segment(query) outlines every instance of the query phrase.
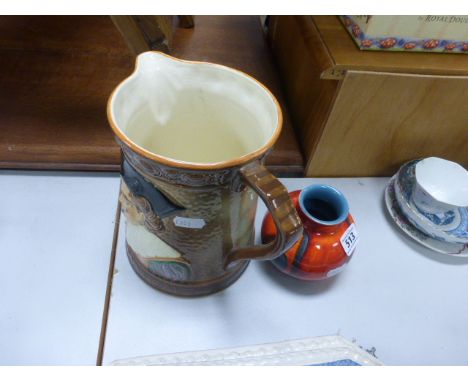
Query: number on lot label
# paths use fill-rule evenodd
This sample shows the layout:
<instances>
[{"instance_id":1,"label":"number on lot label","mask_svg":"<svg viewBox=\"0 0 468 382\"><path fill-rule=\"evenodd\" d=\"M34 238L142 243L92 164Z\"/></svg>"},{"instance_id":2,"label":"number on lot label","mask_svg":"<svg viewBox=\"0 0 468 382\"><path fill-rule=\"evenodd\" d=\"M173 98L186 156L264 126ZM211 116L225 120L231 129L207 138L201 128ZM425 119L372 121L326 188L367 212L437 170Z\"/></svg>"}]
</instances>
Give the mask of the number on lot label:
<instances>
[{"instance_id":1,"label":"number on lot label","mask_svg":"<svg viewBox=\"0 0 468 382\"><path fill-rule=\"evenodd\" d=\"M342 236L340 240L343 248L348 256L351 256L352 253L355 248L359 238L357 231L355 227L355 224L353 223L348 228Z\"/></svg>"}]
</instances>

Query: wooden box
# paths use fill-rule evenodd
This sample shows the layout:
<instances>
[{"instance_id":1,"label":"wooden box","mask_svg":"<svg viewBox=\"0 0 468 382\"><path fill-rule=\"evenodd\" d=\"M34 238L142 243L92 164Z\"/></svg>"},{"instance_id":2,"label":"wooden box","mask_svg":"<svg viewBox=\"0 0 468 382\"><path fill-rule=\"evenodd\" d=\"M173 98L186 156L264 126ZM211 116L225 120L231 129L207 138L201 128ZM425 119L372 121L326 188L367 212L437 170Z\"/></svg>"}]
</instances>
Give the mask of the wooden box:
<instances>
[{"instance_id":1,"label":"wooden box","mask_svg":"<svg viewBox=\"0 0 468 382\"><path fill-rule=\"evenodd\" d=\"M345 28L361 50L380 50L418 52L463 53L468 53L468 16L457 15L379 15L373 16L369 15L357 16L340 16Z\"/></svg>"},{"instance_id":2,"label":"wooden box","mask_svg":"<svg viewBox=\"0 0 468 382\"><path fill-rule=\"evenodd\" d=\"M290 110L306 159L306 175L326 177L341 176L387 176L393 174L403 162L419 157L437 156L456 161L468 167L468 58L464 55L448 55L428 53L415 54L400 52L359 51L336 16L275 16L270 19L269 30L269 40L281 74Z\"/></svg>"}]
</instances>

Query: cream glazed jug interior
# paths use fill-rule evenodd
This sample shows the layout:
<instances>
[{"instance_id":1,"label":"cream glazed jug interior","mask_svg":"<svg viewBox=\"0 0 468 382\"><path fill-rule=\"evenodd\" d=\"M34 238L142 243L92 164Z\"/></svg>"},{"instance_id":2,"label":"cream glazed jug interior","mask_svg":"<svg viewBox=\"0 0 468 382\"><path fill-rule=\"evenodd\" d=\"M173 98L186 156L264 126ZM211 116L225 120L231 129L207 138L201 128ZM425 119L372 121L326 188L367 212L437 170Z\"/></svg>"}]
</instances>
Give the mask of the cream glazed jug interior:
<instances>
[{"instance_id":1,"label":"cream glazed jug interior","mask_svg":"<svg viewBox=\"0 0 468 382\"><path fill-rule=\"evenodd\" d=\"M244 157L259 150L271 140L276 138L280 118L278 105L270 92L252 78L238 71L220 65L179 60L163 54L154 52L146 52L138 56L135 72L115 90L109 112L117 127L128 139L141 148L156 155L180 162L209 164L223 162Z\"/></svg>"}]
</instances>

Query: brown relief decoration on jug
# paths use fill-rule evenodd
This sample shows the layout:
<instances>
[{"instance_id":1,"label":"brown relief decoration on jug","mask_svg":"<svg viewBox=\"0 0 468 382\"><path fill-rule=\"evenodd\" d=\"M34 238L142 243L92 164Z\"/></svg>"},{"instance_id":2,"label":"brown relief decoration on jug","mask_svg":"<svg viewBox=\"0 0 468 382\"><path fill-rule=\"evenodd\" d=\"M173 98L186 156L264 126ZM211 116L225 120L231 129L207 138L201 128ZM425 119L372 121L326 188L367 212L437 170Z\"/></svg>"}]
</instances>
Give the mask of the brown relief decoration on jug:
<instances>
[{"instance_id":1,"label":"brown relief decoration on jug","mask_svg":"<svg viewBox=\"0 0 468 382\"><path fill-rule=\"evenodd\" d=\"M191 266L189 261L180 252L179 257L162 257L158 256L150 257L146 257L142 256L138 253L127 243L127 253L131 259L132 264L145 270L143 271L174 282L183 282L189 280L191 276ZM161 240L164 240L159 234L165 231L165 227L161 218L154 212L150 203L146 198L134 195L130 190L125 182L122 180L119 199L121 203L121 207L129 223L136 225L142 225L151 233L155 235Z\"/></svg>"},{"instance_id":2,"label":"brown relief decoration on jug","mask_svg":"<svg viewBox=\"0 0 468 382\"><path fill-rule=\"evenodd\" d=\"M143 174L177 185L197 187L210 186L217 186L228 185L236 179L237 168L214 170L210 171L196 170L194 171L182 169L173 169L155 162L139 155L121 143L122 150L125 156L130 163Z\"/></svg>"},{"instance_id":3,"label":"brown relief decoration on jug","mask_svg":"<svg viewBox=\"0 0 468 382\"><path fill-rule=\"evenodd\" d=\"M158 232L164 231L165 228L162 220L153 210L150 203L144 197L136 196L130 191L124 181L122 180L119 200L121 201L122 210L129 222L139 225L144 225L148 231L154 234Z\"/></svg>"},{"instance_id":4,"label":"brown relief decoration on jug","mask_svg":"<svg viewBox=\"0 0 468 382\"><path fill-rule=\"evenodd\" d=\"M151 274L156 275L165 279L177 282L184 282L190 279L191 275L191 269L190 264L184 257L176 258L172 258L154 257L148 258L141 256L132 249L127 242L127 250L131 262L138 261L137 267L143 266L143 273L149 272Z\"/></svg>"}]
</instances>

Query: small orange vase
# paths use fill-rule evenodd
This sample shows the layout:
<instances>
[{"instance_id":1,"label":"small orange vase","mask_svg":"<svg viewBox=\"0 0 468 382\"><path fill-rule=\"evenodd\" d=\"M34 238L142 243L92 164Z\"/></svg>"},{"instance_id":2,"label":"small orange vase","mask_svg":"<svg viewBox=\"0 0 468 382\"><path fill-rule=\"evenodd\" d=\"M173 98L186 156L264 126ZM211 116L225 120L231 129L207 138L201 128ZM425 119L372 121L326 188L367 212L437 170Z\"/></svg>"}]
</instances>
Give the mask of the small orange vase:
<instances>
[{"instance_id":1,"label":"small orange vase","mask_svg":"<svg viewBox=\"0 0 468 382\"><path fill-rule=\"evenodd\" d=\"M358 241L358 234L352 217L349 213L349 207L346 199L342 193L334 188L326 185L312 185L302 190L293 191L289 194L302 221L304 228L302 237L289 251L271 261L281 272L301 280L321 280L334 276L342 270L351 259ZM267 243L273 240L277 234L271 214L267 213L262 223L262 242Z\"/></svg>"}]
</instances>

